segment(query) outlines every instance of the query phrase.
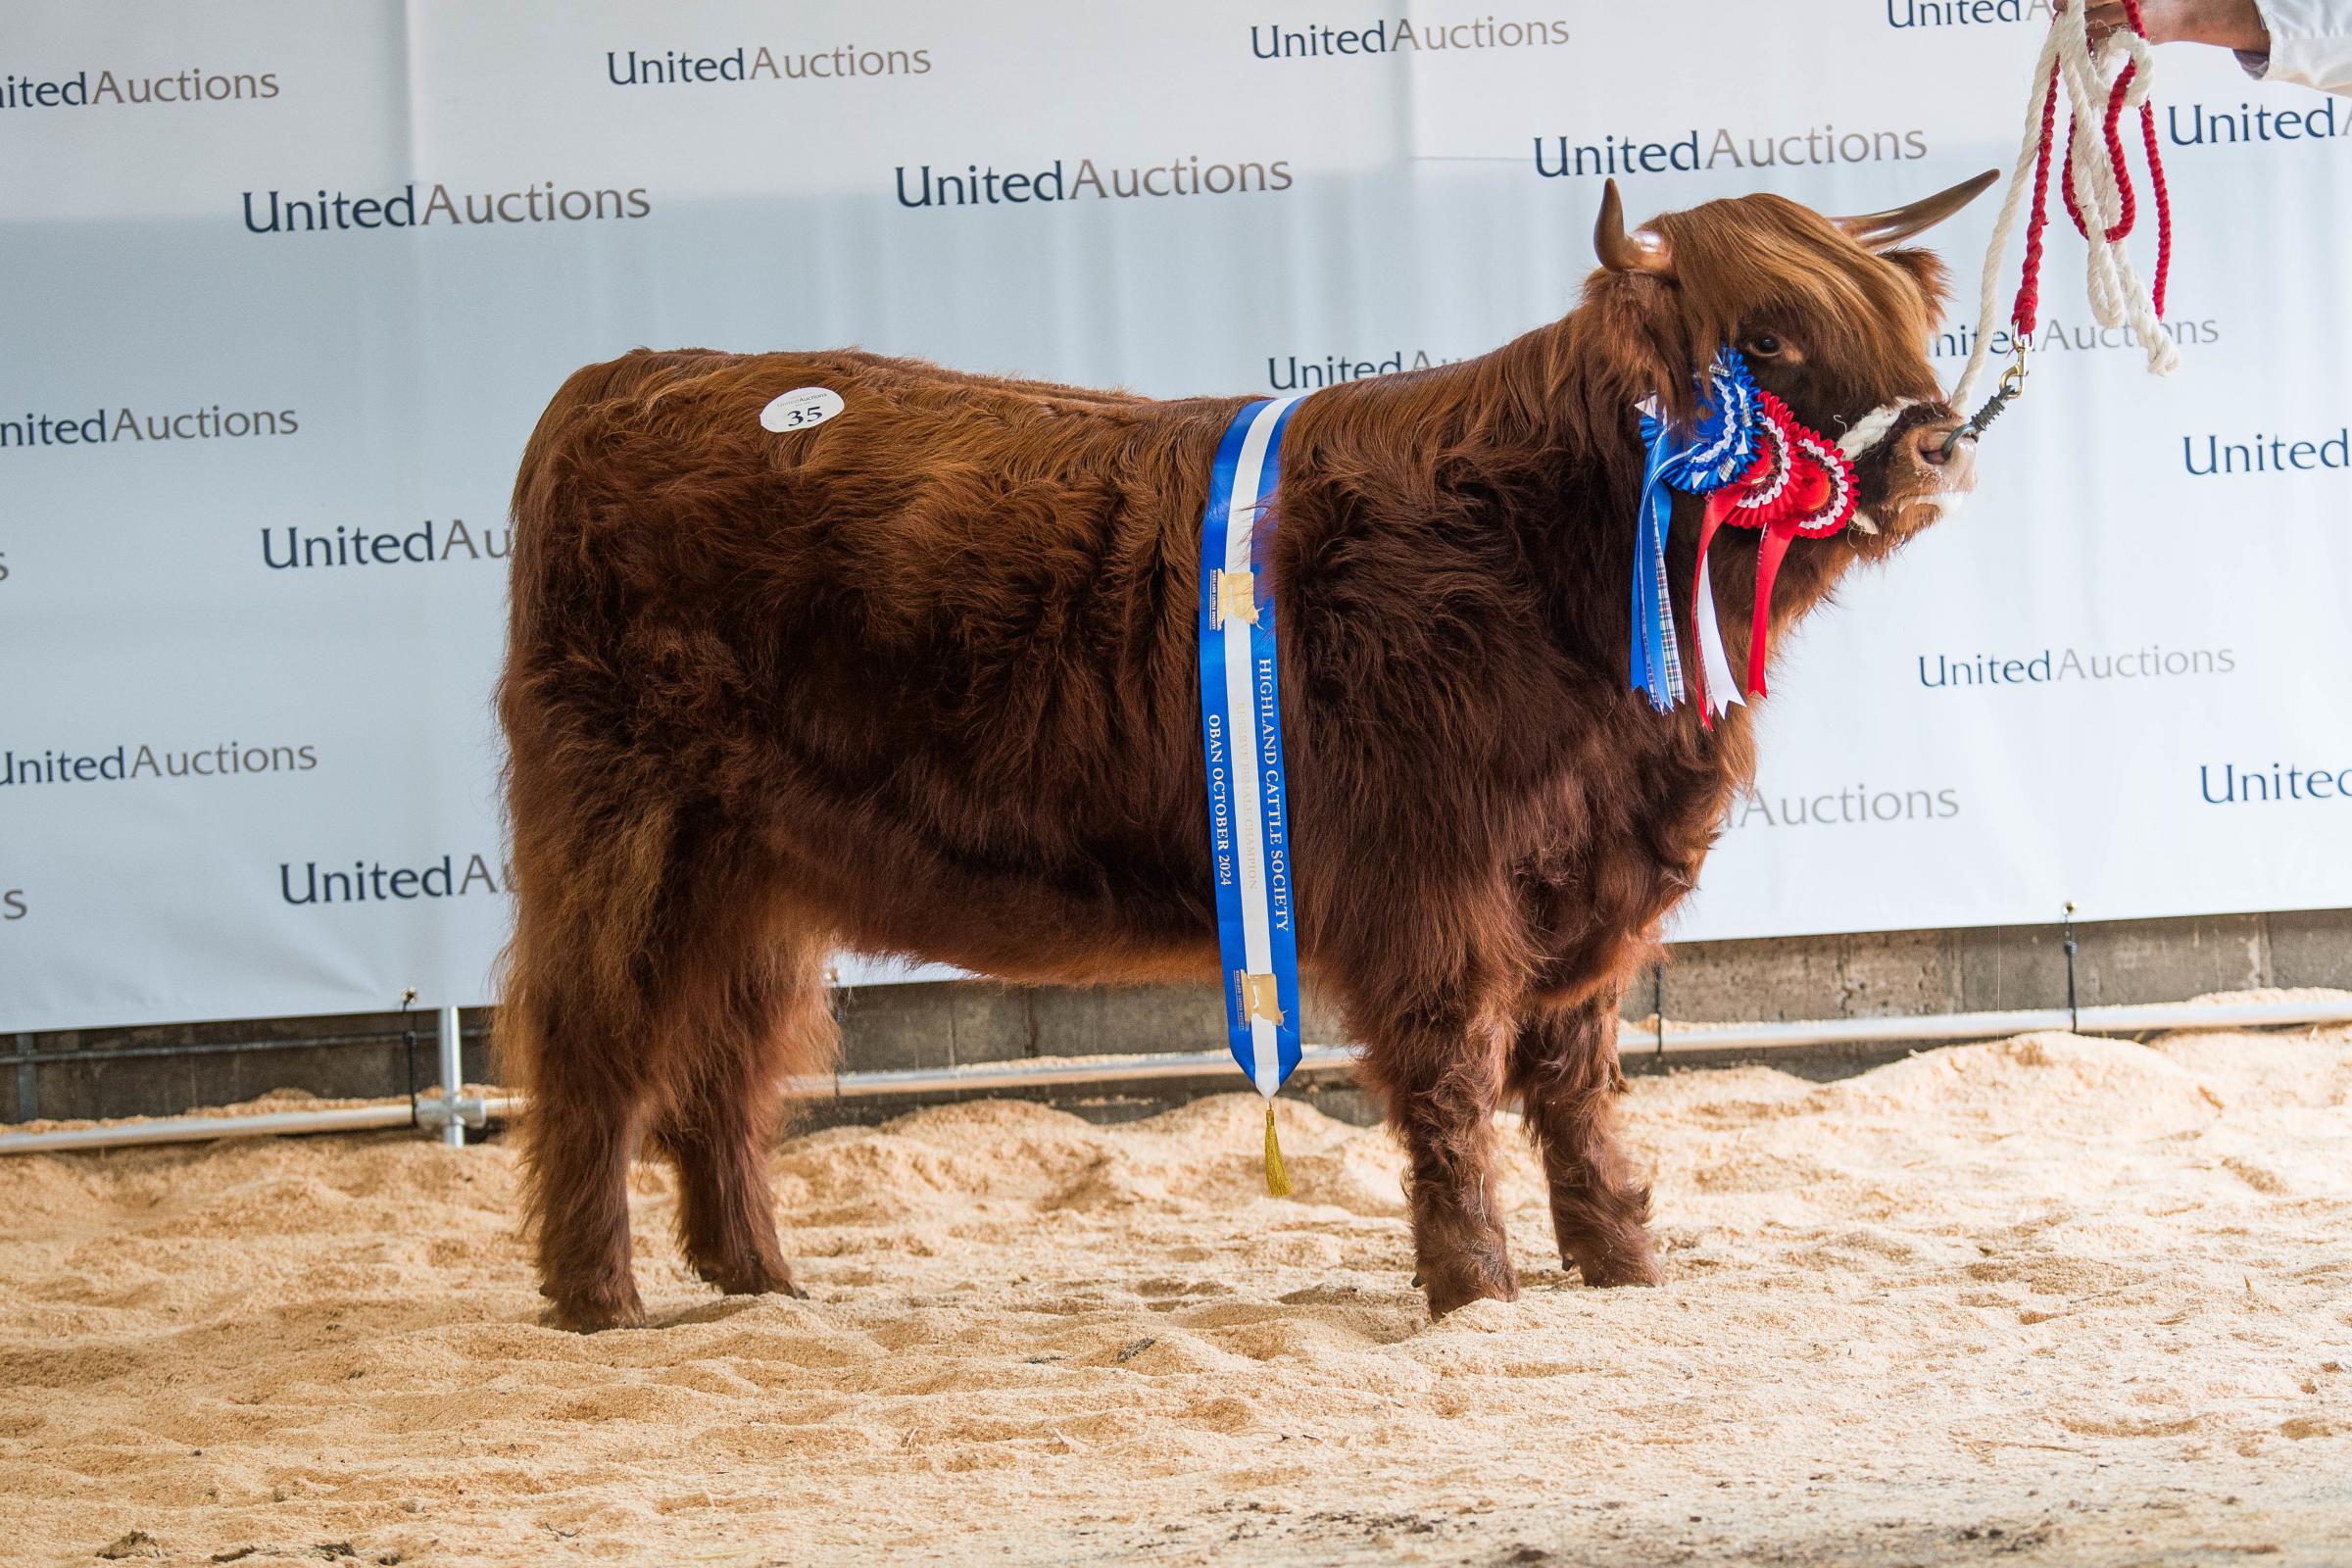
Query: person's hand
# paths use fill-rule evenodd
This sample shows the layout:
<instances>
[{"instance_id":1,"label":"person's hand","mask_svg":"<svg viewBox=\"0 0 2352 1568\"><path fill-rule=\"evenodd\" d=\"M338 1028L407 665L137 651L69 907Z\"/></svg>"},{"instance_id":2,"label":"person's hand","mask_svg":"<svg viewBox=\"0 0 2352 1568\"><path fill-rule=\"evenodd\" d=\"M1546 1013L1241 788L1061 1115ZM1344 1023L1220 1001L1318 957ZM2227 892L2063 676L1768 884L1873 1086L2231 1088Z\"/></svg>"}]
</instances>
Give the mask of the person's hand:
<instances>
[{"instance_id":1,"label":"person's hand","mask_svg":"<svg viewBox=\"0 0 2352 1568\"><path fill-rule=\"evenodd\" d=\"M2146 35L2152 43L2196 42L2260 54L2270 51L2269 33L2256 0L2142 0L2141 11ZM2087 24L2094 45L2128 24L2128 14L2122 0L2087 0ZM2077 0L2058 0L2061 11Z\"/></svg>"}]
</instances>

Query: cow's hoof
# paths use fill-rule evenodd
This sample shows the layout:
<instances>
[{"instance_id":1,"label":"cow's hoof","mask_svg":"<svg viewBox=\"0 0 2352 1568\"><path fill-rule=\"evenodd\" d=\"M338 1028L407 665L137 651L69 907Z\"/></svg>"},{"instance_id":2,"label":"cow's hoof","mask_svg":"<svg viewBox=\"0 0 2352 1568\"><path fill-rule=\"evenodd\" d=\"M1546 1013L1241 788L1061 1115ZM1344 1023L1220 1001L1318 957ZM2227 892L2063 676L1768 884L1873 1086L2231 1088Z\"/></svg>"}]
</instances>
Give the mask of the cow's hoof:
<instances>
[{"instance_id":1,"label":"cow's hoof","mask_svg":"<svg viewBox=\"0 0 2352 1568\"><path fill-rule=\"evenodd\" d=\"M550 1304L544 1317L551 1325L572 1332L586 1334L612 1329L640 1328L646 1326L649 1319L632 1285L624 1293L612 1292L574 1297L549 1294Z\"/></svg>"},{"instance_id":2,"label":"cow's hoof","mask_svg":"<svg viewBox=\"0 0 2352 1568\"><path fill-rule=\"evenodd\" d=\"M1516 1300L1520 1291L1514 1274L1504 1259L1472 1259L1450 1266L1424 1265L1421 1274L1432 1318L1437 1319L1479 1299Z\"/></svg>"},{"instance_id":3,"label":"cow's hoof","mask_svg":"<svg viewBox=\"0 0 2352 1568\"><path fill-rule=\"evenodd\" d=\"M1656 1287L1663 1283L1662 1267L1644 1243L1638 1248L1618 1249L1580 1257L1571 1255L1563 1260L1575 1268L1589 1288Z\"/></svg>"},{"instance_id":4,"label":"cow's hoof","mask_svg":"<svg viewBox=\"0 0 2352 1568\"><path fill-rule=\"evenodd\" d=\"M702 1277L727 1297L754 1297L776 1295L803 1300L811 1299L809 1293L798 1285L787 1272L780 1275L762 1275L756 1279L724 1278L706 1273Z\"/></svg>"},{"instance_id":5,"label":"cow's hoof","mask_svg":"<svg viewBox=\"0 0 2352 1568\"><path fill-rule=\"evenodd\" d=\"M719 1260L698 1260L694 1265L699 1277L728 1297L778 1294L806 1299L806 1294L796 1286L788 1266L758 1258Z\"/></svg>"}]
</instances>

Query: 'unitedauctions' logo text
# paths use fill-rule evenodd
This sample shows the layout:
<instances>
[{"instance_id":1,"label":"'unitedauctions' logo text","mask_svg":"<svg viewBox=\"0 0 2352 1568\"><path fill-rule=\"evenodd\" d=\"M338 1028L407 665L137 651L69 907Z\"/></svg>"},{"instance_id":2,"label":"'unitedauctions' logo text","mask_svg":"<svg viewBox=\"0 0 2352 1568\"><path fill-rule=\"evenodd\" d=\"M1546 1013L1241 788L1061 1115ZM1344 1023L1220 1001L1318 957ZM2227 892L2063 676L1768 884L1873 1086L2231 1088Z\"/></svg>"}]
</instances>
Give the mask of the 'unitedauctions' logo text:
<instances>
[{"instance_id":1,"label":"'unitedauctions' logo text","mask_svg":"<svg viewBox=\"0 0 2352 1568\"><path fill-rule=\"evenodd\" d=\"M445 563L457 558L470 561L505 560L511 552L513 528L504 524L483 528L478 536L463 519L452 519L445 532L429 519L418 529L405 534L337 526L331 534L304 534L293 526L260 530L264 564L273 570Z\"/></svg>"},{"instance_id":2,"label":"'unitedauctions' logo text","mask_svg":"<svg viewBox=\"0 0 2352 1568\"><path fill-rule=\"evenodd\" d=\"M2194 434L2182 436L2184 466L2189 475L2201 477L2246 473L2272 473L2352 469L2352 426L2340 426L2337 431L2305 439L2255 432L2250 441L2227 442L2212 432L2203 437L2206 446L2201 465Z\"/></svg>"},{"instance_id":3,"label":"'unitedauctions' logo text","mask_svg":"<svg viewBox=\"0 0 2352 1568\"><path fill-rule=\"evenodd\" d=\"M2300 111L2243 102L2234 110L2209 108L2201 103L2168 104L2165 108L2166 136L2175 146L2187 148L2245 143L2323 141L2352 137L2352 113L2339 114L2336 101L2329 98Z\"/></svg>"},{"instance_id":4,"label":"'unitedauctions' logo text","mask_svg":"<svg viewBox=\"0 0 2352 1568\"><path fill-rule=\"evenodd\" d=\"M1919 683L1930 689L2058 684L2071 681L2101 682L2235 674L2238 665L2233 648L2172 650L2152 645L2136 649L2107 653L2048 649L2019 659L1991 655L1918 655Z\"/></svg>"},{"instance_id":5,"label":"'unitedauctions' logo text","mask_svg":"<svg viewBox=\"0 0 2352 1568\"><path fill-rule=\"evenodd\" d=\"M1570 42L1570 29L1565 20L1498 21L1492 17L1452 24L1422 22L1418 26L1407 17L1399 17L1348 29L1320 24L1287 30L1278 24L1250 26L1250 51L1255 58L1268 61L1406 53L1466 52L1480 50L1560 46Z\"/></svg>"},{"instance_id":6,"label":"'unitedauctions' logo text","mask_svg":"<svg viewBox=\"0 0 2352 1568\"><path fill-rule=\"evenodd\" d=\"M245 227L255 234L334 230L425 227L440 221L452 226L642 219L652 212L646 187L559 190L551 180L504 192L452 192L445 183L432 184L419 204L417 185L411 183L390 197L359 197L318 189L314 197L290 198L273 189L267 193L266 208L253 191L243 192Z\"/></svg>"},{"instance_id":7,"label":"'unitedauctions' logo text","mask_svg":"<svg viewBox=\"0 0 2352 1568\"><path fill-rule=\"evenodd\" d=\"M608 81L616 86L750 83L765 80L837 80L930 74L933 66L927 49L861 49L852 43L826 51L786 51L779 55L764 47L749 50L744 46L716 55L697 55L674 50L640 55L636 50L607 52Z\"/></svg>"},{"instance_id":8,"label":"'unitedauctions' logo text","mask_svg":"<svg viewBox=\"0 0 2352 1568\"><path fill-rule=\"evenodd\" d=\"M2205 803L2213 805L2352 800L2352 767L2323 767L2285 766L2274 761L2266 771L2258 765L2241 770L2228 761L2217 775L2208 763L2199 764L2200 792Z\"/></svg>"},{"instance_id":9,"label":"'unitedauctions' logo text","mask_svg":"<svg viewBox=\"0 0 2352 1568\"><path fill-rule=\"evenodd\" d=\"M1900 822L1948 820L1962 814L1958 791L1948 787L1932 790L1916 787L1888 789L1858 783L1831 792L1786 794L1760 787L1737 799L1727 813L1726 826L1733 829L1752 827L1869 826Z\"/></svg>"},{"instance_id":10,"label":"'unitedauctions' logo text","mask_svg":"<svg viewBox=\"0 0 2352 1568\"><path fill-rule=\"evenodd\" d=\"M1415 350L1409 359L1401 348L1381 359L1365 359L1339 353L1320 360L1301 360L1296 353L1283 359L1269 355L1266 361L1268 387L1276 392L1312 390L1349 380L1364 379L1459 363L1458 359L1432 356L1427 350Z\"/></svg>"},{"instance_id":11,"label":"'unitedauctions' logo text","mask_svg":"<svg viewBox=\"0 0 2352 1568\"><path fill-rule=\"evenodd\" d=\"M195 105L274 99L280 92L275 73L209 73L197 68L166 75L99 71L94 78L86 69L68 76L45 80L12 74L0 76L0 109L89 108L165 104Z\"/></svg>"},{"instance_id":12,"label":"'unitedauctions' logo text","mask_svg":"<svg viewBox=\"0 0 2352 1568\"><path fill-rule=\"evenodd\" d=\"M502 882L503 864L495 871L485 857L475 852L461 868L450 854L435 862L414 867L354 860L350 871L322 870L318 861L307 862L302 890L298 896L290 862L280 862L281 898L291 906L440 899L480 894L499 894L511 887L511 877Z\"/></svg>"},{"instance_id":13,"label":"'unitedauctions' logo text","mask_svg":"<svg viewBox=\"0 0 2352 1568\"><path fill-rule=\"evenodd\" d=\"M111 413L103 408L84 417L25 414L22 419L0 419L0 448L149 443L293 434L299 430L296 410L222 412L218 404L208 408L166 414L141 414L125 406Z\"/></svg>"},{"instance_id":14,"label":"'unitedauctions' logo text","mask_svg":"<svg viewBox=\"0 0 2352 1568\"><path fill-rule=\"evenodd\" d=\"M2106 351L2138 351L2141 342L2135 327L2128 323L2112 327L2081 322L2072 323L2052 316L2032 336L2029 346L2038 354ZM2218 318L2180 318L2159 322L2167 336L2178 345L2185 347L2216 345L2224 336ZM1964 360L1972 353L1980 331L1974 324L1962 324L1936 334L1930 351L1933 358ZM2016 339L2012 329L2003 326L1992 333L1987 352L1994 360L2007 360L2015 351Z\"/></svg>"},{"instance_id":15,"label":"'unitedauctions' logo text","mask_svg":"<svg viewBox=\"0 0 2352 1568\"><path fill-rule=\"evenodd\" d=\"M1101 168L1090 158L1079 160L1073 171L1060 159L1037 172L1000 173L991 166L967 165L966 172L934 174L932 166L922 165L911 192L905 165L896 168L898 201L908 208L1057 202L1084 198L1116 199L1288 191L1294 182L1288 160L1203 164L1196 155L1160 166Z\"/></svg>"},{"instance_id":16,"label":"'unitedauctions' logo text","mask_svg":"<svg viewBox=\"0 0 2352 1568\"><path fill-rule=\"evenodd\" d=\"M2039 21L2046 24L2053 16L2050 0L1885 0L1886 22L1894 28L1946 27Z\"/></svg>"},{"instance_id":17,"label":"'unitedauctions' logo text","mask_svg":"<svg viewBox=\"0 0 2352 1568\"><path fill-rule=\"evenodd\" d=\"M1778 135L1740 135L1726 127L1709 133L1695 128L1672 141L1639 141L1622 134L1577 145L1566 135L1534 137L1535 167L1542 177L1613 176L1639 172L1704 172L1722 168L1803 167L1915 161L1928 157L1930 149L1923 130L1839 130L1833 124Z\"/></svg>"},{"instance_id":18,"label":"'unitedauctions' logo text","mask_svg":"<svg viewBox=\"0 0 2352 1568\"><path fill-rule=\"evenodd\" d=\"M85 754L47 750L28 755L0 750L0 787L128 781L145 778L168 779L230 777L312 771L319 764L314 744L248 746L232 741L208 749L189 750L119 745L111 751Z\"/></svg>"}]
</instances>

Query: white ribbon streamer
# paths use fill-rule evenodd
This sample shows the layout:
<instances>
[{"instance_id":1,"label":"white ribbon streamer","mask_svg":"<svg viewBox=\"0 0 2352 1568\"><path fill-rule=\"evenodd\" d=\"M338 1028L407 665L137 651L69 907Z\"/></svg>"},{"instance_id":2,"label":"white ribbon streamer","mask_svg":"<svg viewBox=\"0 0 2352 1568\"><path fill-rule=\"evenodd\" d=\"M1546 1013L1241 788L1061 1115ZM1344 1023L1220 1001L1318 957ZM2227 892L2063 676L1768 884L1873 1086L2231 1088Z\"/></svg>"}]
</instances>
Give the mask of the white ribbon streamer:
<instances>
[{"instance_id":1,"label":"white ribbon streamer","mask_svg":"<svg viewBox=\"0 0 2352 1568\"><path fill-rule=\"evenodd\" d=\"M1699 656L1702 662L1707 711L1711 715L1727 712L1729 705L1745 705L1739 682L1735 677L1717 615L1712 568L1712 560L1705 563L1694 609Z\"/></svg>"}]
</instances>

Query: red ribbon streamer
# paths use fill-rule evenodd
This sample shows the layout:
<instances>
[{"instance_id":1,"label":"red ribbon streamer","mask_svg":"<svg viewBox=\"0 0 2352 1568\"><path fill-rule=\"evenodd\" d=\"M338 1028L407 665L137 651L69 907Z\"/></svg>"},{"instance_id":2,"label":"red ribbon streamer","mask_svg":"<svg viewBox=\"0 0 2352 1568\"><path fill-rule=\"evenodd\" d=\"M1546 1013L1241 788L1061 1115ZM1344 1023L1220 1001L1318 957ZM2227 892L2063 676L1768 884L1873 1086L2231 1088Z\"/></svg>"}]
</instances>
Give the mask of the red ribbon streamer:
<instances>
[{"instance_id":1,"label":"red ribbon streamer","mask_svg":"<svg viewBox=\"0 0 2352 1568\"><path fill-rule=\"evenodd\" d=\"M1747 678L1750 697L1768 696L1766 681L1767 641L1769 633L1771 597L1779 569L1796 533L1793 527L1777 524L1767 527L1760 542L1757 568L1756 595Z\"/></svg>"},{"instance_id":2,"label":"red ribbon streamer","mask_svg":"<svg viewBox=\"0 0 2352 1568\"><path fill-rule=\"evenodd\" d=\"M1726 522L1761 530L1746 686L1749 697L1767 696L1766 667L1773 589L1790 544L1798 537L1825 537L1845 526L1855 508L1858 483L1850 461L1829 440L1798 421L1780 398L1765 392L1759 398L1758 457L1748 472L1736 482L1709 495L1701 523L1692 595L1692 682L1703 725L1712 728L1703 676L1704 651L1699 646L1698 595L1710 591L1706 571L1707 549L1719 527Z\"/></svg>"}]
</instances>

